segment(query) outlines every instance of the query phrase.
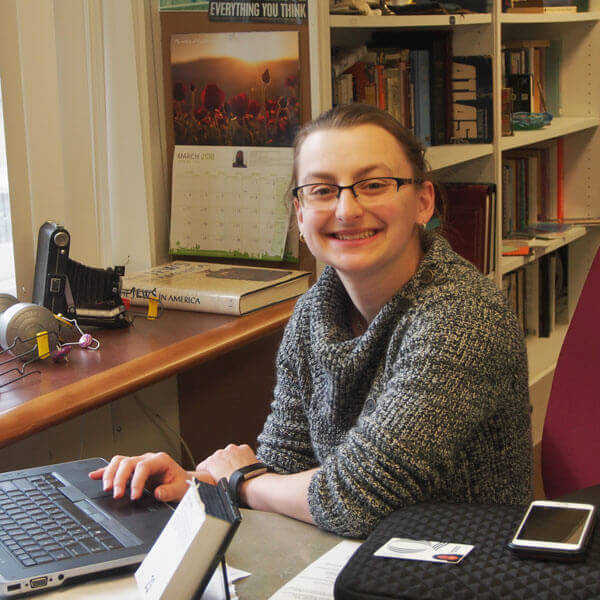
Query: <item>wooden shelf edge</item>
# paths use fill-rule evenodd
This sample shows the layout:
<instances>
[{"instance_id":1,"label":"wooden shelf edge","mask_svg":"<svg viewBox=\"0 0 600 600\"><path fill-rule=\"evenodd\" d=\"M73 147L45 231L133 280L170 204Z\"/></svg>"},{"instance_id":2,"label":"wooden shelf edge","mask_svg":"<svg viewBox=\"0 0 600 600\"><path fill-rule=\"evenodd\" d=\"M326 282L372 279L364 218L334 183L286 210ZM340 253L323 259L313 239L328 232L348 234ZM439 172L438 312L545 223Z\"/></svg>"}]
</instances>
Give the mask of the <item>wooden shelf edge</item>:
<instances>
[{"instance_id":1,"label":"wooden shelf edge","mask_svg":"<svg viewBox=\"0 0 600 600\"><path fill-rule=\"evenodd\" d=\"M266 308L244 316L221 327L196 335L110 369L37 397L5 412L0 420L0 448L74 417L182 371L207 361L284 327L292 314L296 298Z\"/></svg>"}]
</instances>

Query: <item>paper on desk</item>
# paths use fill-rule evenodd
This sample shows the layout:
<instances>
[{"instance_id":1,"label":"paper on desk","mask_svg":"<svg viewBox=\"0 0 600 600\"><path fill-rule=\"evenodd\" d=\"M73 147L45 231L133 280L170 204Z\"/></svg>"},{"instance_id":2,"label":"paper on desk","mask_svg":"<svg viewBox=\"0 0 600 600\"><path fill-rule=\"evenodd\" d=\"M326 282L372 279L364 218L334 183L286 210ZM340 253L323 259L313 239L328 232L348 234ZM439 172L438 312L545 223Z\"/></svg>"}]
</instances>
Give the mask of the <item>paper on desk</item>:
<instances>
[{"instance_id":1,"label":"paper on desk","mask_svg":"<svg viewBox=\"0 0 600 600\"><path fill-rule=\"evenodd\" d=\"M276 592L269 600L333 600L334 583L338 574L352 555L361 544L361 542L346 540L338 544L310 565Z\"/></svg>"},{"instance_id":2,"label":"paper on desk","mask_svg":"<svg viewBox=\"0 0 600 600\"><path fill-rule=\"evenodd\" d=\"M202 595L201 600L225 600L226 598L223 583L223 579L221 567L219 566L213 575ZM230 599L234 600L238 598L235 588L234 582L250 575L250 573L227 565L227 575L229 583Z\"/></svg>"}]
</instances>

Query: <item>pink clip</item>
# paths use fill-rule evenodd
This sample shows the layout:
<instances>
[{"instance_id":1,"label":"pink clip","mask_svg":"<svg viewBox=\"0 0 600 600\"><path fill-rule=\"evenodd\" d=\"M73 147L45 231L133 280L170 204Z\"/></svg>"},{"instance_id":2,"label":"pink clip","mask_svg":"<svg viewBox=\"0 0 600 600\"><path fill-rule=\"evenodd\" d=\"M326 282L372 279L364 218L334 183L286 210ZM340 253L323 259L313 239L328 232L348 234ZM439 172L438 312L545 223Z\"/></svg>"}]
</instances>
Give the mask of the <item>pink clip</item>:
<instances>
[{"instance_id":1,"label":"pink clip","mask_svg":"<svg viewBox=\"0 0 600 600\"><path fill-rule=\"evenodd\" d=\"M63 346L59 347L51 353L52 360L56 363L66 360L67 355L71 352L72 348L71 346Z\"/></svg>"}]
</instances>

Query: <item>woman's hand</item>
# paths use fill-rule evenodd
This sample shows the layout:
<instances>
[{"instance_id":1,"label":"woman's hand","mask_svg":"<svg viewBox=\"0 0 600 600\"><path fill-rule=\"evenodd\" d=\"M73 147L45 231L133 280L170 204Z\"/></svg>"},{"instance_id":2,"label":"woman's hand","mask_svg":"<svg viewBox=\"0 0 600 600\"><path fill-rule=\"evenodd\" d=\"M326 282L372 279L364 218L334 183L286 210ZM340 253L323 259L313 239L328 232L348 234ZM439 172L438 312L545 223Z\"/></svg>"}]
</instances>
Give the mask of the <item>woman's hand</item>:
<instances>
[{"instance_id":1,"label":"woman's hand","mask_svg":"<svg viewBox=\"0 0 600 600\"><path fill-rule=\"evenodd\" d=\"M139 499L146 484L155 485L154 496L161 501L180 501L188 488L188 481L195 477L213 485L216 481L207 473L186 472L176 461L162 451L158 453L146 453L140 456L129 457L121 456L114 456L108 466L89 473L90 478L96 480L102 479L104 492L113 489L113 495L115 499L123 497L126 489L127 482L130 481L130 496L132 500Z\"/></svg>"},{"instance_id":2,"label":"woman's hand","mask_svg":"<svg viewBox=\"0 0 600 600\"><path fill-rule=\"evenodd\" d=\"M248 465L258 462L256 455L252 449L246 444L240 445L230 444L225 448L217 451L196 466L196 471L207 472L216 481L222 478L229 479L230 475L236 470Z\"/></svg>"}]
</instances>

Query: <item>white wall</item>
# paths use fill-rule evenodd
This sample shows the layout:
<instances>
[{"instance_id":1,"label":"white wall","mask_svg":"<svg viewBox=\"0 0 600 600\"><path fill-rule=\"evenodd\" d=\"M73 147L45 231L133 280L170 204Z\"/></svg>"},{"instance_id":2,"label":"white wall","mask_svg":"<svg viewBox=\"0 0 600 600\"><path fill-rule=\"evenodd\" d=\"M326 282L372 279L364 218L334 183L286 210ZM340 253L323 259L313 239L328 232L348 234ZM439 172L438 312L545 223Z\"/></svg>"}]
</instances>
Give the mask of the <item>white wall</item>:
<instances>
[{"instance_id":1,"label":"white wall","mask_svg":"<svg viewBox=\"0 0 600 600\"><path fill-rule=\"evenodd\" d=\"M181 460L181 446L175 432L179 432L176 377L172 377L144 389L134 395L130 395L51 428L0 450L0 472L26 467L48 464L86 457L102 456L108 459L115 454L135 455L148 451L164 451Z\"/></svg>"}]
</instances>

